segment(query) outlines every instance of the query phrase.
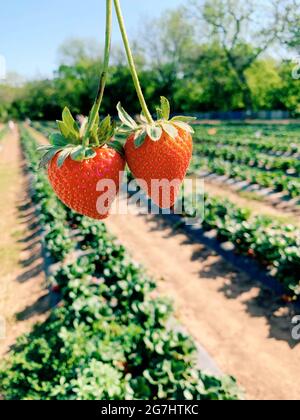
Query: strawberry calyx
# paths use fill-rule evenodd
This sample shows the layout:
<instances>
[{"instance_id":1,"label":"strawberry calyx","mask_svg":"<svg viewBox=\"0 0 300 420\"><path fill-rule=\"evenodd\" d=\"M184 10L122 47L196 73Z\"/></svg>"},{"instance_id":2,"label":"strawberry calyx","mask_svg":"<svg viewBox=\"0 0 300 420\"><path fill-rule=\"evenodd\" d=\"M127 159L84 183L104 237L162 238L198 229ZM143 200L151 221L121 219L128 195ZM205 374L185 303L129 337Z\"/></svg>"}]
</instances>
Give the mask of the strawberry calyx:
<instances>
[{"instance_id":1,"label":"strawberry calyx","mask_svg":"<svg viewBox=\"0 0 300 420\"><path fill-rule=\"evenodd\" d=\"M160 107L157 107L157 120L149 123L143 114L140 115L140 123L137 123L124 109L121 105L121 103L118 103L117 107L119 118L123 124L121 126L117 131L124 134L130 134L134 133L134 144L136 148L139 148L144 142L147 136L153 141L155 142L160 140L164 132L174 140L178 137L178 129L180 129L190 133L195 133L190 123L197 118L186 116L176 116L170 119L170 105L168 99L164 97L161 97Z\"/></svg>"},{"instance_id":2,"label":"strawberry calyx","mask_svg":"<svg viewBox=\"0 0 300 420\"><path fill-rule=\"evenodd\" d=\"M57 121L59 132L51 134L49 137L50 144L38 148L43 154L40 163L40 167L45 167L57 153L59 155L57 161L57 165L60 169L68 157L75 161L81 162L81 161L94 158L97 155L95 149L103 147L106 145L114 149L123 156L124 152L122 145L117 141L112 141L116 129L116 125L109 115L100 121L99 115L94 105L88 118L85 117L80 127L73 117L69 109L65 107L62 113L62 121Z\"/></svg>"}]
</instances>

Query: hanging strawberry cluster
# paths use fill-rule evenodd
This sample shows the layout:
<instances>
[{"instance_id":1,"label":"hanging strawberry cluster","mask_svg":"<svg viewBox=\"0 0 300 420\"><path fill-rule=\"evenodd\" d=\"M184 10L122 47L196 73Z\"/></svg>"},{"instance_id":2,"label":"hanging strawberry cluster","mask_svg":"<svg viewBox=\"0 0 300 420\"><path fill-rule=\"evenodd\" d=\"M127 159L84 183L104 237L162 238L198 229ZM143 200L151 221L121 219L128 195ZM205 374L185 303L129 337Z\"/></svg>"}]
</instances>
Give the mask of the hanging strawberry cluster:
<instances>
[{"instance_id":1,"label":"hanging strawberry cluster","mask_svg":"<svg viewBox=\"0 0 300 420\"><path fill-rule=\"evenodd\" d=\"M167 193L169 200L163 200L154 196L151 185L154 180L161 181L164 177L169 183L177 179L182 182L190 162L192 151L192 137L193 129L189 124L194 118L183 116L175 116L170 119L170 103L165 97L161 97L160 105L157 109L157 119L154 120L147 106L141 87L129 43L119 0L106 0L106 31L104 57L104 66L96 99L88 118L83 119L82 125L78 125L67 107L63 110L61 121L57 121L59 132L50 136L50 144L39 148L43 153L40 166L47 166L50 182L58 197L68 206L80 213L95 218L104 218L108 216L110 208L120 186L119 172L123 171L126 162L138 181L143 181L143 189L147 184L146 193L161 207L171 207L176 199L179 188ZM118 114L122 125L117 131L129 135L124 148L120 143L114 140L116 125L109 116L100 121L99 112L104 92L109 65L112 25L112 1L114 1L115 8L133 81L142 109L139 122L135 121L123 108L119 102L117 106ZM108 205L99 205L101 195L107 193L98 189L99 181L109 179L117 183L113 191L108 191ZM142 147L146 147L147 152L142 152ZM160 164L152 165L153 160Z\"/></svg>"}]
</instances>

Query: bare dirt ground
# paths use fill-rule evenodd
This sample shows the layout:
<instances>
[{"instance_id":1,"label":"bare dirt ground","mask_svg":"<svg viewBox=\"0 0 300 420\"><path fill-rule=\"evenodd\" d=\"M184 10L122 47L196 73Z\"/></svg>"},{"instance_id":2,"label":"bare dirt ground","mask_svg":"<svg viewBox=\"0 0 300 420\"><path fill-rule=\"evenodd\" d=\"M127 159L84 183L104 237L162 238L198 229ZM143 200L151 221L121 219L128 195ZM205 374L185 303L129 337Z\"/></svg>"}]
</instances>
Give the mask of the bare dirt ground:
<instances>
[{"instance_id":1,"label":"bare dirt ground","mask_svg":"<svg viewBox=\"0 0 300 420\"><path fill-rule=\"evenodd\" d=\"M27 190L28 184L22 170L24 164L20 150L18 133L14 132L7 135L3 140L0 155L0 176L1 210L0 227L1 231L0 242L0 311L2 332L0 340L0 355L3 356L14 343L17 337L23 333L29 331L33 324L44 319L48 308L48 297L45 288L45 278L43 268L43 261L41 257L41 246L38 226L33 209L28 198Z\"/></svg>"},{"instance_id":2,"label":"bare dirt ground","mask_svg":"<svg viewBox=\"0 0 300 420\"><path fill-rule=\"evenodd\" d=\"M177 316L199 343L203 345L215 360L224 373L229 373L235 376L244 388L248 399L297 400L300 396L300 342L293 341L290 333L293 310L284 305L269 291L264 289L244 273L236 271L234 267L200 243L194 243L181 231L177 231L156 216L130 215L112 215L106 222L108 227L131 252L135 259L146 266L151 274L157 277L160 293L170 296L174 300Z\"/></svg>"},{"instance_id":3,"label":"bare dirt ground","mask_svg":"<svg viewBox=\"0 0 300 420\"><path fill-rule=\"evenodd\" d=\"M32 127L31 127L27 125L26 124L26 128L29 132L39 143L44 145L49 143L47 138L41 133Z\"/></svg>"}]
</instances>

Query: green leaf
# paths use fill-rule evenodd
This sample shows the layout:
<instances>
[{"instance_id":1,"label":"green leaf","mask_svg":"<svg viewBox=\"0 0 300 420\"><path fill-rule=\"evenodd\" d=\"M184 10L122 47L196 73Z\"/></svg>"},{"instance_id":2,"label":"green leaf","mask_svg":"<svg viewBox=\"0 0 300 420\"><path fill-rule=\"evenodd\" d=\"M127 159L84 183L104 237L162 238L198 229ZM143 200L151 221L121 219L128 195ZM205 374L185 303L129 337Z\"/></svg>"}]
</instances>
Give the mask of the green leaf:
<instances>
[{"instance_id":1,"label":"green leaf","mask_svg":"<svg viewBox=\"0 0 300 420\"><path fill-rule=\"evenodd\" d=\"M69 143L67 138L62 135L58 133L54 133L50 135L49 138L50 143L54 146L64 147L65 146Z\"/></svg>"},{"instance_id":2,"label":"green leaf","mask_svg":"<svg viewBox=\"0 0 300 420\"><path fill-rule=\"evenodd\" d=\"M166 98L162 96L161 99L161 107L162 115L163 119L168 120L169 120L170 114L170 104L167 98Z\"/></svg>"},{"instance_id":3,"label":"green leaf","mask_svg":"<svg viewBox=\"0 0 300 420\"><path fill-rule=\"evenodd\" d=\"M117 106L118 114L120 119L123 124L129 127L134 130L135 129L137 128L137 124L134 120L124 109L121 105L120 101Z\"/></svg>"},{"instance_id":4,"label":"green leaf","mask_svg":"<svg viewBox=\"0 0 300 420\"><path fill-rule=\"evenodd\" d=\"M146 138L147 134L144 130L137 132L139 133L134 140L134 144L135 148L138 148L142 146Z\"/></svg>"},{"instance_id":5,"label":"green leaf","mask_svg":"<svg viewBox=\"0 0 300 420\"><path fill-rule=\"evenodd\" d=\"M162 123L161 125L164 131L173 139L174 139L178 136L178 132L177 128L173 125L169 123Z\"/></svg>"},{"instance_id":6,"label":"green leaf","mask_svg":"<svg viewBox=\"0 0 300 420\"><path fill-rule=\"evenodd\" d=\"M46 166L51 160L61 149L59 148L54 148L52 147L51 149L47 151L41 159L39 166L40 169Z\"/></svg>"},{"instance_id":7,"label":"green leaf","mask_svg":"<svg viewBox=\"0 0 300 420\"><path fill-rule=\"evenodd\" d=\"M171 121L179 121L187 123L191 122L197 119L196 117L184 116L176 116L172 118Z\"/></svg>"},{"instance_id":8,"label":"green leaf","mask_svg":"<svg viewBox=\"0 0 300 420\"><path fill-rule=\"evenodd\" d=\"M179 121L171 121L173 125L174 125L179 128L190 133L194 133L194 132L193 128L189 125L183 122Z\"/></svg>"},{"instance_id":9,"label":"green leaf","mask_svg":"<svg viewBox=\"0 0 300 420\"><path fill-rule=\"evenodd\" d=\"M156 141L160 140L160 139L162 135L162 128L159 126L151 125L147 125L146 127L147 133L151 140Z\"/></svg>"},{"instance_id":10,"label":"green leaf","mask_svg":"<svg viewBox=\"0 0 300 420\"><path fill-rule=\"evenodd\" d=\"M70 148L66 148L61 151L57 160L57 165L60 169L62 167L65 161L69 156L71 153L73 149L74 148L68 147Z\"/></svg>"}]
</instances>

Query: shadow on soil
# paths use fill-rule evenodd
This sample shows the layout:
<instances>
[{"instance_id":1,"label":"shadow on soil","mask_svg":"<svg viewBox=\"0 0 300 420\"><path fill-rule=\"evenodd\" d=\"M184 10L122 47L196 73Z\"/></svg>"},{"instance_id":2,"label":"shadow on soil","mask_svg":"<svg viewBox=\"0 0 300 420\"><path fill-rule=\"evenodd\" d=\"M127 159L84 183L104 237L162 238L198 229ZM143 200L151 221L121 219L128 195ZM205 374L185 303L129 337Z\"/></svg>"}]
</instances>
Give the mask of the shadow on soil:
<instances>
[{"instance_id":1,"label":"shadow on soil","mask_svg":"<svg viewBox=\"0 0 300 420\"><path fill-rule=\"evenodd\" d=\"M42 257L41 238L41 232L39 224L36 217L35 211L32 206L31 200L28 198L20 200L17 206L18 212L18 217L21 225L25 226L26 236L18 240L22 245L22 254L20 258L20 264L23 269L16 280L21 283L27 282L32 280L45 270L44 261ZM47 313L51 306L52 302L51 294L45 289L45 293L34 303L26 307L15 316L18 321L25 321L37 315L41 315ZM24 172L24 189L27 193L27 198L29 195L28 186L26 180L26 172Z\"/></svg>"},{"instance_id":2,"label":"shadow on soil","mask_svg":"<svg viewBox=\"0 0 300 420\"><path fill-rule=\"evenodd\" d=\"M284 303L282 297L253 278L246 272L242 271L223 258L217 258L209 267L205 267L199 274L202 278L214 280L218 278L220 271L226 279L223 285L219 290L228 299L234 299L245 294L244 304L246 312L252 317L264 317L269 326L269 338L284 341L288 344L290 348L295 348L300 343L292 339L291 331L292 327L291 321L293 317L297 312L297 308L292 304ZM150 231L160 230L165 231L165 239L180 234L185 234L185 238L182 242L182 245L189 244L198 244L202 246L202 249L196 251L191 258L194 261L198 260L204 261L209 257L218 255L215 251L201 241L201 238L198 240L188 235L182 227L175 226L173 221L164 216L155 216L147 215L147 219L151 226ZM255 290L255 295L247 296L248 293ZM141 214L140 217L146 217Z\"/></svg>"},{"instance_id":3,"label":"shadow on soil","mask_svg":"<svg viewBox=\"0 0 300 420\"><path fill-rule=\"evenodd\" d=\"M50 293L48 293L38 299L35 303L27 307L16 315L16 320L21 321L27 320L34 316L39 315L41 315L47 313L50 307L51 303L51 298Z\"/></svg>"}]
</instances>

